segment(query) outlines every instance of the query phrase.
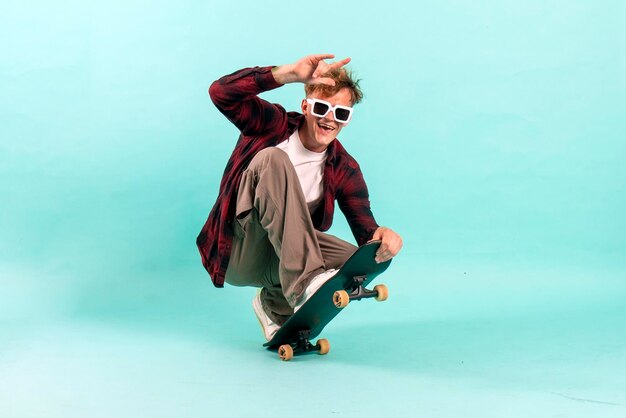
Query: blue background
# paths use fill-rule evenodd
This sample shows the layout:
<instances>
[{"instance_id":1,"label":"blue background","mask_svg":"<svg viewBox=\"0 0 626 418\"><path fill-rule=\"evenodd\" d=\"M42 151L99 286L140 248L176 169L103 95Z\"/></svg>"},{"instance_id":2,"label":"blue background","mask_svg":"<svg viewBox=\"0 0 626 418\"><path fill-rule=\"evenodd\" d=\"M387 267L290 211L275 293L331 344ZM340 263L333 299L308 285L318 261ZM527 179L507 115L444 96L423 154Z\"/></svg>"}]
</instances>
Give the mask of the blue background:
<instances>
[{"instance_id":1,"label":"blue background","mask_svg":"<svg viewBox=\"0 0 626 418\"><path fill-rule=\"evenodd\" d=\"M106 4L31 2L0 5L0 307L0 409L6 417L187 416L227 411L232 416L293 415L293 409L309 401L305 414L436 416L624 416L626 412L626 192L626 117L626 7L623 2L489 1L299 3L242 1L236 2L110 2ZM223 170L238 133L212 105L206 93L210 82L241 67L288 64L310 53L328 53L350 58L366 97L339 139L362 166L377 221L402 235L405 246L381 281L390 287L391 299L385 304L361 302L344 313L324 332L333 347L328 357L305 357L284 365L259 347L263 341L250 306L253 289L214 289L201 265L194 241L215 200ZM296 111L303 96L302 85L287 85L262 96ZM364 386L377 403L365 406L341 399L341 391ZM330 233L354 241L338 210ZM330 384L331 373L345 380Z\"/></svg>"}]
</instances>

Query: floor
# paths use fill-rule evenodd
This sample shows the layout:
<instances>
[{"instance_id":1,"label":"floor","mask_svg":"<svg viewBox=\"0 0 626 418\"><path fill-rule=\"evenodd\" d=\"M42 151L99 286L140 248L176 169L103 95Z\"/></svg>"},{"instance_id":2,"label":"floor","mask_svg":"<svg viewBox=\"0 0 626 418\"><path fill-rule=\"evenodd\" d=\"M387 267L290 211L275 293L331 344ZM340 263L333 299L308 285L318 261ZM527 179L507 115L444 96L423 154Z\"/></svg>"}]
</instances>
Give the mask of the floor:
<instances>
[{"instance_id":1,"label":"floor","mask_svg":"<svg viewBox=\"0 0 626 418\"><path fill-rule=\"evenodd\" d=\"M83 280L63 274L64 269L33 270L4 266L0 277L5 296L0 311L0 409L3 417L134 417L226 416L231 417L351 416L450 417L625 417L626 413L626 292L623 268L532 266L507 262L424 262L408 255L398 261L377 281L388 284L391 297L384 304L369 300L354 303L328 326L321 336L330 340L331 350L327 356L307 355L282 363L274 352L263 349L260 329L250 307L254 289L213 289L198 268L158 274L130 273L96 287L98 272L89 272Z\"/></svg>"}]
</instances>

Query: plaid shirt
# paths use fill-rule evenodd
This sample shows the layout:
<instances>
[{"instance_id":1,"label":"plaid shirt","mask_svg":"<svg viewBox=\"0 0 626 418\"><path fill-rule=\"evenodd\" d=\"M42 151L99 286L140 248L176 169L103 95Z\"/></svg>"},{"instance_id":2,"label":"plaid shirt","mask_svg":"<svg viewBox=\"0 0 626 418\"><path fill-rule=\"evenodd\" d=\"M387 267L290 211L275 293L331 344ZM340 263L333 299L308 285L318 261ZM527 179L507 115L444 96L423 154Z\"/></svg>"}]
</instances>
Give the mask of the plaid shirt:
<instances>
[{"instance_id":1,"label":"plaid shirt","mask_svg":"<svg viewBox=\"0 0 626 418\"><path fill-rule=\"evenodd\" d=\"M258 94L281 86L274 78L271 72L272 67L256 67L244 69L223 77L212 83L209 89L209 95L216 106L241 132L233 152L227 163L221 182L217 200L197 238L197 243L203 263L216 287L222 287L229 261L233 238L233 225L238 188L242 174L254 156L262 149L276 145L287 139L304 121L304 116L296 112L286 112L282 106L259 99ZM378 226L371 211L368 190L357 162L347 152L336 138L328 147L323 176L323 202L311 216L314 227L320 231L327 231L332 224L335 198L346 219L359 246L370 240Z\"/></svg>"}]
</instances>

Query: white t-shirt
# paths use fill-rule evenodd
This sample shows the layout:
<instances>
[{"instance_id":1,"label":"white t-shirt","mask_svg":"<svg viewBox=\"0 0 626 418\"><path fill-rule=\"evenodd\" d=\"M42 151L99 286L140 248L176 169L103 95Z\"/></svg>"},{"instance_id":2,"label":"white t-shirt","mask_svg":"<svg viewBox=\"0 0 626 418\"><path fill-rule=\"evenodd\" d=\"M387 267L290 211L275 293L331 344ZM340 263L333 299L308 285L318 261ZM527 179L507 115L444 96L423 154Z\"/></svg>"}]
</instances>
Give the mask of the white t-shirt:
<instances>
[{"instance_id":1,"label":"white t-shirt","mask_svg":"<svg viewBox=\"0 0 626 418\"><path fill-rule=\"evenodd\" d=\"M297 129L289 138L276 146L287 153L297 173L309 210L312 215L321 202L323 197L323 172L326 159L326 151L319 153L308 150L303 146Z\"/></svg>"}]
</instances>

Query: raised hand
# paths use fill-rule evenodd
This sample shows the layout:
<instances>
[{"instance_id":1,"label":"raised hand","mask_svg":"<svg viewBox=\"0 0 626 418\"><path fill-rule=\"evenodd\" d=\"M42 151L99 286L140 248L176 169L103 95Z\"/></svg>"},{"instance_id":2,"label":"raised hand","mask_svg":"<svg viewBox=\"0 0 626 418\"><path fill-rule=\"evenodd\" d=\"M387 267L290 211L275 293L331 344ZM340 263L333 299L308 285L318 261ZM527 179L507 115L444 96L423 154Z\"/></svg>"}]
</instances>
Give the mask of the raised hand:
<instances>
[{"instance_id":1,"label":"raised hand","mask_svg":"<svg viewBox=\"0 0 626 418\"><path fill-rule=\"evenodd\" d=\"M308 84L320 84L333 85L336 83L332 79L324 76L330 71L340 68L349 63L351 59L347 58L330 64L324 60L336 57L332 54L317 54L307 56L293 63L274 68L272 72L276 81L282 84L297 82Z\"/></svg>"}]
</instances>

